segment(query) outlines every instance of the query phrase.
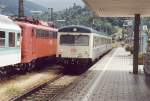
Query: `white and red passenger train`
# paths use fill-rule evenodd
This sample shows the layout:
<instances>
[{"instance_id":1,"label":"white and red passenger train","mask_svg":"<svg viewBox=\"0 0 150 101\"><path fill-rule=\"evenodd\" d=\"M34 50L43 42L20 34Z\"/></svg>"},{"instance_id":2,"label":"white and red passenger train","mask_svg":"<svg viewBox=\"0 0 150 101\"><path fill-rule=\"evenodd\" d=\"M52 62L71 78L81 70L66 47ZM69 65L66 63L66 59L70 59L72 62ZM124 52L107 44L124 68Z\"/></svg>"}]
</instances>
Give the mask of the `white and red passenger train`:
<instances>
[{"instance_id":1,"label":"white and red passenger train","mask_svg":"<svg viewBox=\"0 0 150 101\"><path fill-rule=\"evenodd\" d=\"M47 23L29 18L26 17L18 18L13 17L11 20L9 17L2 15L0 15L0 78L1 78L7 75L12 75L18 72L24 72L30 70L34 68L36 63L40 63L43 59L51 58L51 60L54 60L56 56L57 36L57 29L51 26Z\"/></svg>"},{"instance_id":2,"label":"white and red passenger train","mask_svg":"<svg viewBox=\"0 0 150 101\"><path fill-rule=\"evenodd\" d=\"M58 34L58 38L57 43L58 47L57 52L58 63L64 65L67 71L71 71L75 73L81 73L86 70L88 69L88 65L91 65L94 61L98 60L100 56L112 49L112 38L104 35L103 34L92 29L87 27L72 25L74 26L67 26L60 29L59 28Z\"/></svg>"}]
</instances>

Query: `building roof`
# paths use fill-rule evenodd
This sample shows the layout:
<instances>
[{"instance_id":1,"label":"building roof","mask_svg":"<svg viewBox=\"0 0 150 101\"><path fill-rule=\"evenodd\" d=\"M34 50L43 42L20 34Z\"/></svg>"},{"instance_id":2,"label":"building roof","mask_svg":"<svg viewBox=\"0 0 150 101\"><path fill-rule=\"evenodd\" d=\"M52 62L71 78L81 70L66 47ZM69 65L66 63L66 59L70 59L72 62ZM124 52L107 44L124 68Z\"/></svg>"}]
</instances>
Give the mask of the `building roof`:
<instances>
[{"instance_id":1,"label":"building roof","mask_svg":"<svg viewBox=\"0 0 150 101\"><path fill-rule=\"evenodd\" d=\"M89 7L91 9L99 16L102 17L133 17L135 13L136 14L141 14L141 16L150 16L150 0L83 0Z\"/></svg>"},{"instance_id":2,"label":"building roof","mask_svg":"<svg viewBox=\"0 0 150 101\"><path fill-rule=\"evenodd\" d=\"M1 15L0 16L0 30L4 30L15 31L21 31L21 28L7 16Z\"/></svg>"}]
</instances>

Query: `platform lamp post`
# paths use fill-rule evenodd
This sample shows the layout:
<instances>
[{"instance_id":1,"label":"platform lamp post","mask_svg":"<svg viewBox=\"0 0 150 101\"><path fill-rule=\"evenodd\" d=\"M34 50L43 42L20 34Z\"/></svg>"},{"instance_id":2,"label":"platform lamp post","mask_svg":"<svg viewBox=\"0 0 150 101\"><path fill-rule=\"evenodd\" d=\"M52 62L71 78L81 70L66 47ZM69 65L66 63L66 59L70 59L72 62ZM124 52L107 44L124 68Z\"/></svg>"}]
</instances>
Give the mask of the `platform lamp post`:
<instances>
[{"instance_id":1,"label":"platform lamp post","mask_svg":"<svg viewBox=\"0 0 150 101\"><path fill-rule=\"evenodd\" d=\"M93 16L92 23L92 27L94 30L95 20Z\"/></svg>"}]
</instances>

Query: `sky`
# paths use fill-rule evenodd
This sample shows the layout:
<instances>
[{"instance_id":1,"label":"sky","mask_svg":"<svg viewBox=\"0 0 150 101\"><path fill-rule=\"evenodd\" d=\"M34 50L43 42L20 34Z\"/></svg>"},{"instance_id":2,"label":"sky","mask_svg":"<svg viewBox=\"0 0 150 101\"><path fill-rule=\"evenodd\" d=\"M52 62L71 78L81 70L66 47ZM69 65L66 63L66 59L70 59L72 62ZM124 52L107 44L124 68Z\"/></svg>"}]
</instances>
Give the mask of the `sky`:
<instances>
[{"instance_id":1,"label":"sky","mask_svg":"<svg viewBox=\"0 0 150 101\"><path fill-rule=\"evenodd\" d=\"M82 0L29 0L27 1L32 1L33 2L44 6L48 8L54 8L54 10L58 11L69 7L73 5L75 2L78 6L79 5L83 6L84 4Z\"/></svg>"}]
</instances>

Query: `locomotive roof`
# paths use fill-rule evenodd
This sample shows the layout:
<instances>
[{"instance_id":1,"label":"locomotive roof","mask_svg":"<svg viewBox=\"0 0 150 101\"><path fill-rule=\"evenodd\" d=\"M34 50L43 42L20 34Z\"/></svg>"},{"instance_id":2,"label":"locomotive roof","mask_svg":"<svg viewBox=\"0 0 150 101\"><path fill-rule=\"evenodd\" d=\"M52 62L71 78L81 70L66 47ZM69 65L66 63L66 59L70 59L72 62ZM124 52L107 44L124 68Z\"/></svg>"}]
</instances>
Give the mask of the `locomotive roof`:
<instances>
[{"instance_id":1,"label":"locomotive roof","mask_svg":"<svg viewBox=\"0 0 150 101\"><path fill-rule=\"evenodd\" d=\"M58 29L56 28L44 26L39 24L40 25L36 24L38 25L30 23L21 21L16 21L17 24L22 27L32 28L37 29L48 30L49 31L58 32Z\"/></svg>"},{"instance_id":2,"label":"locomotive roof","mask_svg":"<svg viewBox=\"0 0 150 101\"><path fill-rule=\"evenodd\" d=\"M101 32L95 30L89 27L82 26L76 25L68 25L70 26L66 26L59 29L58 32L73 32L86 33L95 33L101 35L105 37L111 37L107 35L106 35Z\"/></svg>"},{"instance_id":3,"label":"locomotive roof","mask_svg":"<svg viewBox=\"0 0 150 101\"><path fill-rule=\"evenodd\" d=\"M21 28L7 16L1 15L0 16L0 29L3 30L17 31L21 31Z\"/></svg>"},{"instance_id":4,"label":"locomotive roof","mask_svg":"<svg viewBox=\"0 0 150 101\"><path fill-rule=\"evenodd\" d=\"M59 29L58 31L61 32L75 32L88 33L97 33L97 31L92 29L92 28L82 26L76 25L69 25L71 26L66 26Z\"/></svg>"}]
</instances>

